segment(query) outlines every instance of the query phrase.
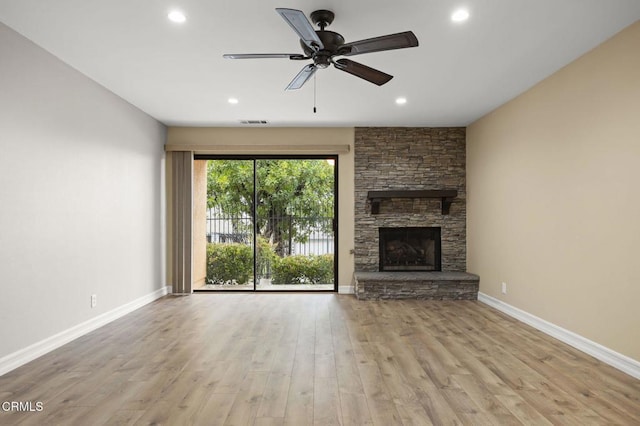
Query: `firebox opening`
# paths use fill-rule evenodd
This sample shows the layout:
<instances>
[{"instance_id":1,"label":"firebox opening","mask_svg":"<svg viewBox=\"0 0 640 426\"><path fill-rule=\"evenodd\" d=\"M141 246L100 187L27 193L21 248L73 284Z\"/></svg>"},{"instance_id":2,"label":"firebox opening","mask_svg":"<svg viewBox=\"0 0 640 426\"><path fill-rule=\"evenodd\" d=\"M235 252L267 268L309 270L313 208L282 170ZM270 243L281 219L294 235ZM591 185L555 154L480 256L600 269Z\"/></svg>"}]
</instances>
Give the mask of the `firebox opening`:
<instances>
[{"instance_id":1,"label":"firebox opening","mask_svg":"<svg viewBox=\"0 0 640 426\"><path fill-rule=\"evenodd\" d=\"M379 271L441 271L441 227L399 227L397 228L379 228Z\"/></svg>"}]
</instances>

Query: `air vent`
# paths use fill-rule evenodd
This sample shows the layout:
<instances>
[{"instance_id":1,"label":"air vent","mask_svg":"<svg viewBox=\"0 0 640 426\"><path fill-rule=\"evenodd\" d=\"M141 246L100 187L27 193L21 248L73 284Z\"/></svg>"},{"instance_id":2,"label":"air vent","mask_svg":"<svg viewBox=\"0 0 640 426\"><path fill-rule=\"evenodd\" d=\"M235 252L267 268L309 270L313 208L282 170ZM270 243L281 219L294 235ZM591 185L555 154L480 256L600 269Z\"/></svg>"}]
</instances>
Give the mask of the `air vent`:
<instances>
[{"instance_id":1,"label":"air vent","mask_svg":"<svg viewBox=\"0 0 640 426\"><path fill-rule=\"evenodd\" d=\"M249 125L261 125L268 124L268 121L264 120L240 120L241 125L242 124Z\"/></svg>"}]
</instances>

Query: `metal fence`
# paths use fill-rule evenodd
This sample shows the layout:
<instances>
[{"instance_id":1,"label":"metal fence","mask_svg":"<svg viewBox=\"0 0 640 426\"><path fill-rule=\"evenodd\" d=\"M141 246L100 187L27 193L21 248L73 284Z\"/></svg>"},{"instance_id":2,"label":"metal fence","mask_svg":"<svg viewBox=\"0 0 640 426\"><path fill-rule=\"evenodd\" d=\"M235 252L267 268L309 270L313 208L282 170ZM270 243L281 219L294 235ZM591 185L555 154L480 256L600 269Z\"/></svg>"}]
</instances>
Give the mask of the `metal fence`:
<instances>
[{"instance_id":1,"label":"metal fence","mask_svg":"<svg viewBox=\"0 0 640 426\"><path fill-rule=\"evenodd\" d=\"M310 217L284 216L282 217L273 217L268 220L258 221L261 228L266 229L280 228L280 235L284 238L279 242L281 251L285 255L318 255L334 253L334 219L330 217ZM253 233L254 225L251 216L245 215L232 217L210 208L207 212L207 221L206 230L208 242L253 244Z\"/></svg>"}]
</instances>

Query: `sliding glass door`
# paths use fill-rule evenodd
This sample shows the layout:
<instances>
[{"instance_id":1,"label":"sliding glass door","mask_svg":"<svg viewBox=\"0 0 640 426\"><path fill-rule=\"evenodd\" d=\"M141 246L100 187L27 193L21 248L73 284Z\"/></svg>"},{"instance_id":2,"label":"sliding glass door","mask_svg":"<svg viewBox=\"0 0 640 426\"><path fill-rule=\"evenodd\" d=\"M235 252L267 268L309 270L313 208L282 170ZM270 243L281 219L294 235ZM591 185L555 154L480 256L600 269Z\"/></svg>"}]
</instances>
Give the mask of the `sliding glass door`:
<instances>
[{"instance_id":1,"label":"sliding glass door","mask_svg":"<svg viewBox=\"0 0 640 426\"><path fill-rule=\"evenodd\" d=\"M205 203L206 207L193 210L204 212L206 240L206 249L194 250L195 254L206 252L204 260L206 275L195 290L319 291L336 291L336 198L336 157L309 158L289 157L284 158L264 157L242 158L196 157L196 170L206 170L206 196L196 196L196 203ZM195 181L203 180L196 175Z\"/></svg>"}]
</instances>

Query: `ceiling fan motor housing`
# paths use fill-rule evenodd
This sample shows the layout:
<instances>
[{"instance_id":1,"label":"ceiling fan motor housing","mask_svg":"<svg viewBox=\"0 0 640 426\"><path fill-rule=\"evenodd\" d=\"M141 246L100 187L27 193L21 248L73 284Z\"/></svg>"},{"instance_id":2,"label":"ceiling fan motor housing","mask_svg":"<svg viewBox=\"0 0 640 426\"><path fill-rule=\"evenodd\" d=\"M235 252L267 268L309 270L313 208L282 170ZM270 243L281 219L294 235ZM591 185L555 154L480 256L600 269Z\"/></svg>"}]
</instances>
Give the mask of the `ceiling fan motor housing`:
<instances>
[{"instance_id":1,"label":"ceiling fan motor housing","mask_svg":"<svg viewBox=\"0 0 640 426\"><path fill-rule=\"evenodd\" d=\"M321 50L315 51L310 48L301 40L300 43L302 48L307 56L313 58L314 64L320 68L327 68L331 63L331 57L338 55L340 47L345 43L343 36L335 32L323 30L315 31L325 48Z\"/></svg>"},{"instance_id":2,"label":"ceiling fan motor housing","mask_svg":"<svg viewBox=\"0 0 640 426\"><path fill-rule=\"evenodd\" d=\"M325 30L333 21L335 17L334 12L327 10L316 10L309 15L313 23L320 27L320 30L315 31L324 48L319 50L314 50L308 46L301 40L301 46L307 56L312 58L316 67L320 68L328 68L331 64L331 58L339 54L339 49L345 42L343 36L335 32Z\"/></svg>"}]
</instances>

